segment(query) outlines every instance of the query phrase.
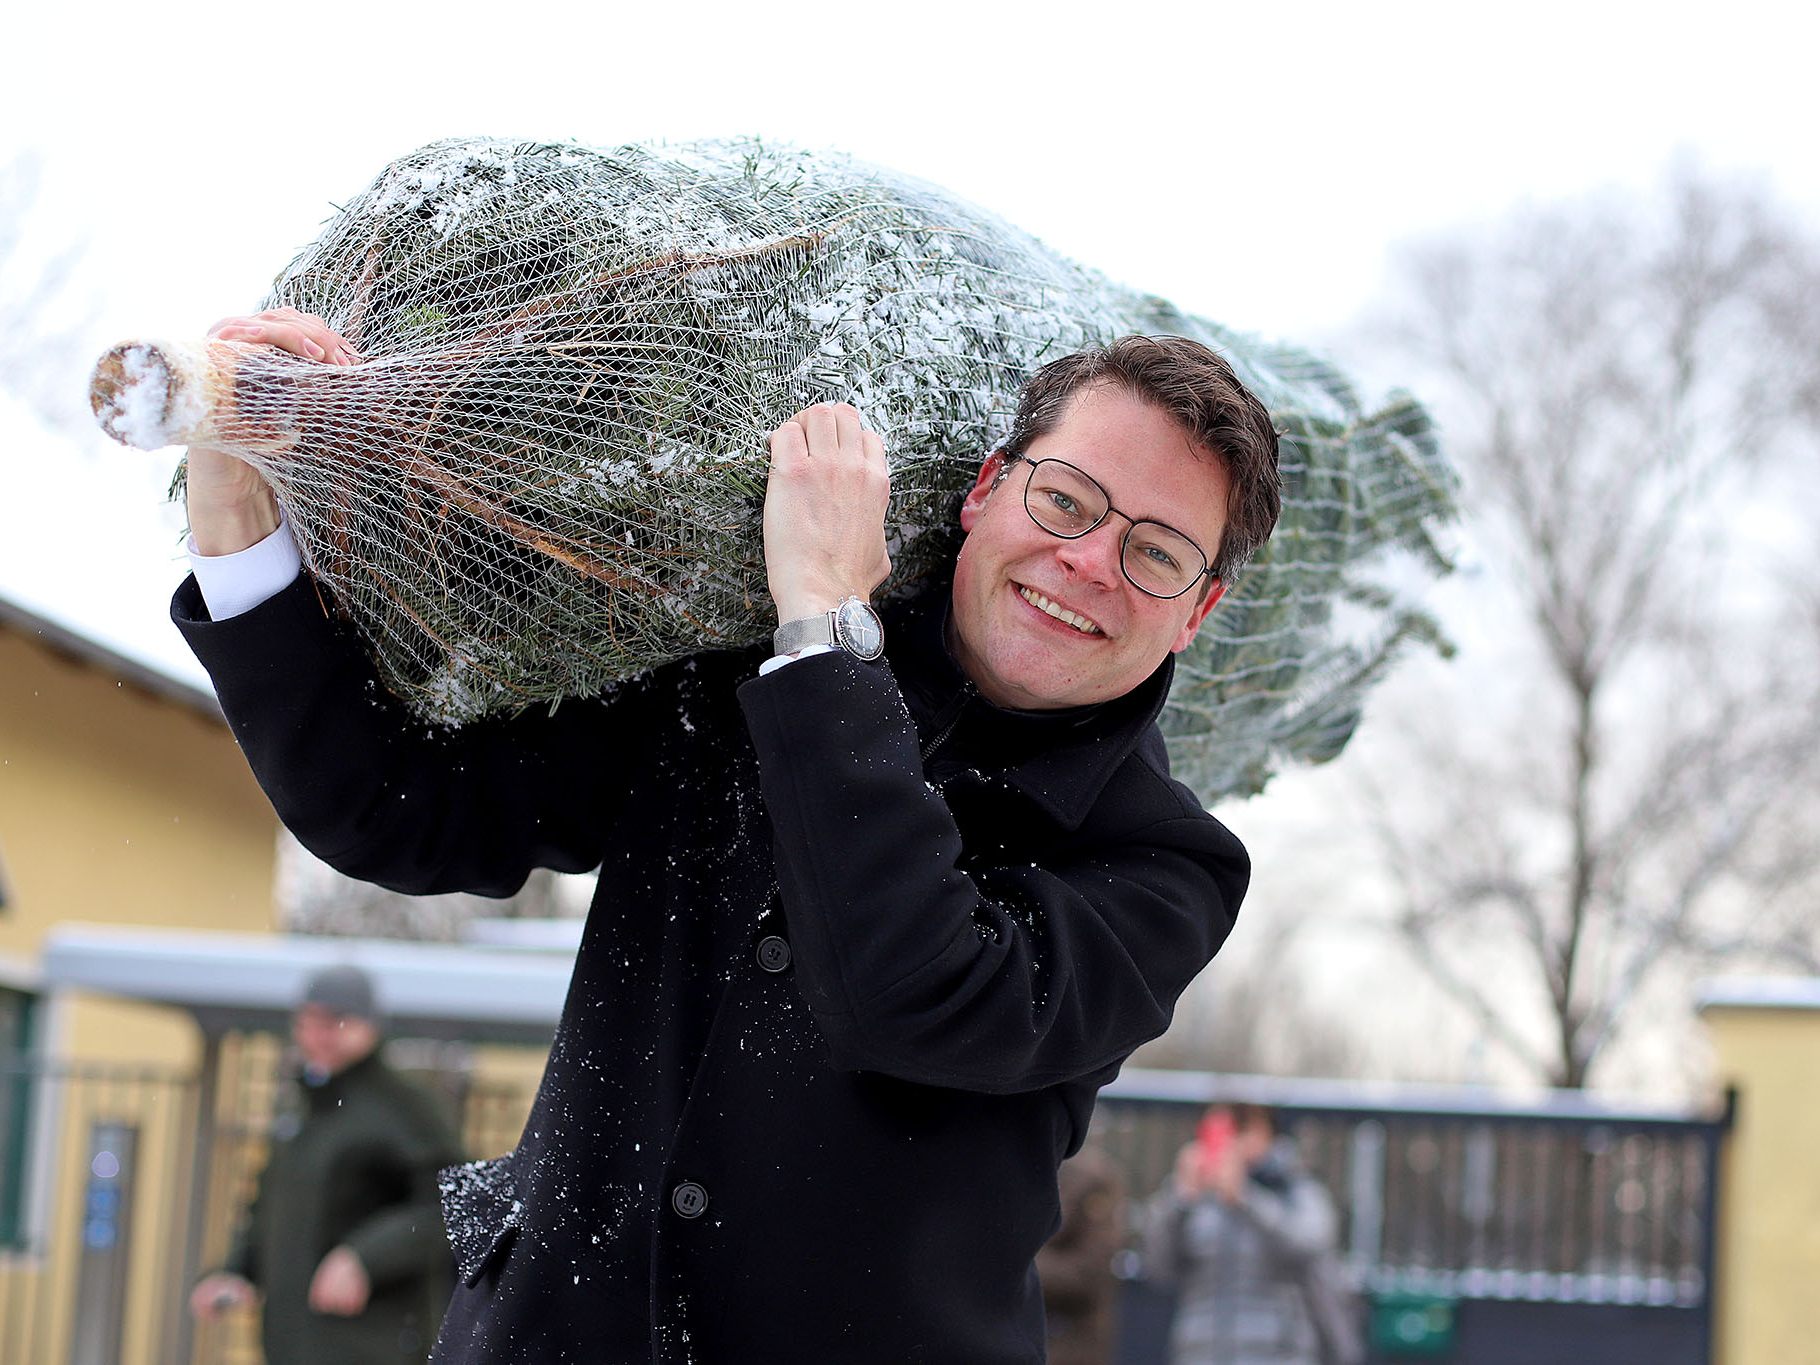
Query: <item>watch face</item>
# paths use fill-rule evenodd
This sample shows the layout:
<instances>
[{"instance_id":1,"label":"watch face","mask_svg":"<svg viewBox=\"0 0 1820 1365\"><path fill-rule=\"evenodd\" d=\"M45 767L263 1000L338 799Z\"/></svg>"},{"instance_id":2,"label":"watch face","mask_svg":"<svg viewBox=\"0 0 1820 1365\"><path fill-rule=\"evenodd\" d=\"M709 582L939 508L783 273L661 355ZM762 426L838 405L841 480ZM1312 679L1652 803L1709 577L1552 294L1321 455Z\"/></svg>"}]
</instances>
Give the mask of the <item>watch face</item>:
<instances>
[{"instance_id":1,"label":"watch face","mask_svg":"<svg viewBox=\"0 0 1820 1365\"><path fill-rule=\"evenodd\" d=\"M875 611L865 602L857 598L851 598L841 604L837 611L835 625L843 648L862 660L874 660L883 652L883 638L882 625Z\"/></svg>"}]
</instances>

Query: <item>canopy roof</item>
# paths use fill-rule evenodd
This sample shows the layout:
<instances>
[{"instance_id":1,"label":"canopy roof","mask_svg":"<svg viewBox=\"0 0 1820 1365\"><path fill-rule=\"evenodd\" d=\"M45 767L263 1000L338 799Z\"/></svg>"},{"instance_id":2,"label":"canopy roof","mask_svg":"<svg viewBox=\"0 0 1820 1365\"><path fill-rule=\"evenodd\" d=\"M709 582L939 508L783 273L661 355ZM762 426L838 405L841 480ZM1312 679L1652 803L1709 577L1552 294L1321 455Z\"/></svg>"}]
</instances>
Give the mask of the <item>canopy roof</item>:
<instances>
[{"instance_id":1,"label":"canopy roof","mask_svg":"<svg viewBox=\"0 0 1820 1365\"><path fill-rule=\"evenodd\" d=\"M1740 976L1716 978L1702 982L1696 993L1697 1006L1702 1012L1719 1008L1745 1009L1820 1010L1820 977L1779 977Z\"/></svg>"},{"instance_id":2,"label":"canopy roof","mask_svg":"<svg viewBox=\"0 0 1820 1365\"><path fill-rule=\"evenodd\" d=\"M186 1009L207 1033L246 1028L282 1031L309 975L328 964L354 964L370 973L391 1034L485 1042L547 1044L554 1034L573 966L573 951L291 935L251 935L66 923L47 935L42 950L42 985L48 990L71 988Z\"/></svg>"}]
</instances>

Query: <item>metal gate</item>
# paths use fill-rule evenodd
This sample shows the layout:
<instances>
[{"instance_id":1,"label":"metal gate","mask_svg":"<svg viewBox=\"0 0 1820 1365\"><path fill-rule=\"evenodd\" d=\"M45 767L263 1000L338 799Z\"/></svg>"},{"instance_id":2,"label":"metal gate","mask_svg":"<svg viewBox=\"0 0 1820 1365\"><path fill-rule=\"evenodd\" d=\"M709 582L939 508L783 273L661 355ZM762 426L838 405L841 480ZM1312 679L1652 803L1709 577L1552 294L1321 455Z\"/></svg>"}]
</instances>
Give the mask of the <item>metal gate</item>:
<instances>
[{"instance_id":1,"label":"metal gate","mask_svg":"<svg viewBox=\"0 0 1820 1365\"><path fill-rule=\"evenodd\" d=\"M1423 1358L1489 1365L1547 1360L1596 1360L1605 1365L1706 1365L1711 1360L1720 1154L1734 1111L1707 1116L1611 1107L1578 1092L1556 1092L1530 1105L1428 1088L1399 1099L1382 1088L1161 1073L1130 1073L1103 1096L1094 1124L1096 1136L1127 1174L1138 1199L1159 1187L1210 1099L1269 1103L1342 1214L1341 1250L1369 1300L1428 1300L1448 1306L1453 1342L1447 1353ZM1160 1341L1166 1315L1140 1278L1128 1296L1130 1316L1147 1320L1123 1357L1132 1364L1167 1358Z\"/></svg>"},{"instance_id":2,"label":"metal gate","mask_svg":"<svg viewBox=\"0 0 1820 1365\"><path fill-rule=\"evenodd\" d=\"M0 1258L0 1365L259 1365L255 1314L235 1313L217 1325L193 1324L187 1314L187 1294L197 1269L220 1264L265 1160L271 1118L285 1080L282 1043L267 1033L230 1033L210 1040L203 1076L163 1068L65 1062L0 1053ZM471 1156L498 1155L516 1140L531 1098L528 1087L475 1082L470 1049L454 1044L397 1040L387 1046L391 1061L444 1095L462 1119L463 1140Z\"/></svg>"},{"instance_id":3,"label":"metal gate","mask_svg":"<svg viewBox=\"0 0 1820 1365\"><path fill-rule=\"evenodd\" d=\"M195 1079L166 1068L49 1062L39 1058L0 1055L0 1230L0 1365L116 1365L116 1361L171 1361L172 1305L164 1301L159 1265L168 1259L167 1229L180 1224L189 1199L187 1155L193 1141Z\"/></svg>"}]
</instances>

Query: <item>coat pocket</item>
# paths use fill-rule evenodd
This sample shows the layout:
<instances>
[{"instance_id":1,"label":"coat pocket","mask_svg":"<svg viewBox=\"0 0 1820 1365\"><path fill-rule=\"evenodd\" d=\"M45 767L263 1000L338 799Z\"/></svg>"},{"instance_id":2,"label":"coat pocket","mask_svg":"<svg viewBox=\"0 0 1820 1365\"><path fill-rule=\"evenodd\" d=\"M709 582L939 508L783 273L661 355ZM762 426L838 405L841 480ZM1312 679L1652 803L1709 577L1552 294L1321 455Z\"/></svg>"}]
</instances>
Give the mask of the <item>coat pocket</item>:
<instances>
[{"instance_id":1,"label":"coat pocket","mask_svg":"<svg viewBox=\"0 0 1820 1365\"><path fill-rule=\"evenodd\" d=\"M522 1202L518 1195L514 1153L494 1160L472 1162L444 1168L438 1176L443 1216L458 1273L465 1285L474 1286L492 1260L506 1248L521 1226Z\"/></svg>"}]
</instances>

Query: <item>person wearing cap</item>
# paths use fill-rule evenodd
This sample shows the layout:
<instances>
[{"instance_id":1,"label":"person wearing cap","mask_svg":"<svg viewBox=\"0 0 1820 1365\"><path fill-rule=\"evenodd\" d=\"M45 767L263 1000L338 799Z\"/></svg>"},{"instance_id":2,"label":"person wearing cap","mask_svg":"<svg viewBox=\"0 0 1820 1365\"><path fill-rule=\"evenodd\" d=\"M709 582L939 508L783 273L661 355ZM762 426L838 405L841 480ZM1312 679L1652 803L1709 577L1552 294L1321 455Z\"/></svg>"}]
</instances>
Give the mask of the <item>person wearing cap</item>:
<instances>
[{"instance_id":1,"label":"person wearing cap","mask_svg":"<svg viewBox=\"0 0 1820 1365\"><path fill-rule=\"evenodd\" d=\"M204 1321L263 1296L262 1336L266 1365L394 1365L425 1360L434 1339L449 1288L449 1257L438 1207L437 1172L463 1158L458 1141L438 1102L388 1066L381 1056L382 1022L371 978L354 966L330 966L310 977L292 1019L292 1036L300 1062L297 1091L273 1124L269 1161L223 1268L202 1278L191 1294L191 1311Z\"/></svg>"}]
</instances>

